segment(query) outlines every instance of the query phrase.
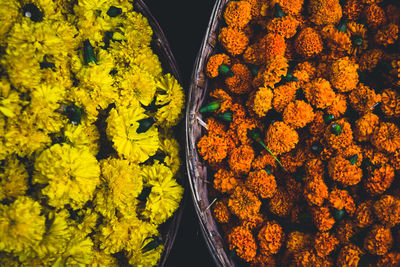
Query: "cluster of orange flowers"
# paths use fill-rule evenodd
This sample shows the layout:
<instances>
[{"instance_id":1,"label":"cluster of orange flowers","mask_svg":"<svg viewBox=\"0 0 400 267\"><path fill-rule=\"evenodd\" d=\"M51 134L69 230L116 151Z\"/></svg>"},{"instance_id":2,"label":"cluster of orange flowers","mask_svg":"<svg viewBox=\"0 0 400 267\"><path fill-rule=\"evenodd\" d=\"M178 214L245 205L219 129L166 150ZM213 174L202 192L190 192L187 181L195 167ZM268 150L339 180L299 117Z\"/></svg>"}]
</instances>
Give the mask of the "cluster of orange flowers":
<instances>
[{"instance_id":1,"label":"cluster of orange flowers","mask_svg":"<svg viewBox=\"0 0 400 267\"><path fill-rule=\"evenodd\" d=\"M209 195L217 199L212 208L216 220L220 223L228 248L239 261L247 262L252 266L388 266L400 266L400 42L399 38L400 16L400 1L378 0L241 0L228 2L223 13L224 24L218 33L220 48L208 60L205 71L212 84L208 101L200 111L206 118L207 129L197 144L199 152L214 173Z\"/></svg>"}]
</instances>

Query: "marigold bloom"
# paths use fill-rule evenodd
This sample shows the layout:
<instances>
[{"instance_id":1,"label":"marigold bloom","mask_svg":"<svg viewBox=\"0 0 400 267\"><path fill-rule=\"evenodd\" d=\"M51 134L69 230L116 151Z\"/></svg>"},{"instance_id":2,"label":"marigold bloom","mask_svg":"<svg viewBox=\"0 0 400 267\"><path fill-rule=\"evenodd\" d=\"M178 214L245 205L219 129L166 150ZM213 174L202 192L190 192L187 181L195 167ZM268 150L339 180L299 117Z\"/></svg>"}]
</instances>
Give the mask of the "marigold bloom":
<instances>
[{"instance_id":1,"label":"marigold bloom","mask_svg":"<svg viewBox=\"0 0 400 267\"><path fill-rule=\"evenodd\" d=\"M348 57L344 57L337 60L333 62L331 66L330 81L333 87L335 87L338 91L343 92L348 92L352 90L357 87L358 81L358 75L357 71L358 69L358 65L351 61Z\"/></svg>"},{"instance_id":2,"label":"marigold bloom","mask_svg":"<svg viewBox=\"0 0 400 267\"><path fill-rule=\"evenodd\" d=\"M222 168L220 168L214 175L213 185L215 189L221 192L222 193L231 193L239 183L238 179L234 176L233 172Z\"/></svg>"},{"instance_id":3,"label":"marigold bloom","mask_svg":"<svg viewBox=\"0 0 400 267\"><path fill-rule=\"evenodd\" d=\"M233 65L232 64L231 71L232 71L234 75L232 77L228 77L225 79L225 83L228 88L232 93L239 94L243 94L249 92L251 89L251 85L253 78L252 74L248 67L247 66L243 64L238 63Z\"/></svg>"},{"instance_id":4,"label":"marigold bloom","mask_svg":"<svg viewBox=\"0 0 400 267\"><path fill-rule=\"evenodd\" d=\"M378 150L383 151L390 153L393 153L400 148L400 130L397 126L396 124L388 122L381 122L381 124L375 130L372 136L371 141L371 142Z\"/></svg>"},{"instance_id":5,"label":"marigold bloom","mask_svg":"<svg viewBox=\"0 0 400 267\"><path fill-rule=\"evenodd\" d=\"M329 161L328 167L328 171L331 178L335 181L339 182L345 186L350 186L358 184L361 180L363 176L362 169L360 168L356 165L351 164L350 161L340 156L336 156Z\"/></svg>"},{"instance_id":6,"label":"marigold bloom","mask_svg":"<svg viewBox=\"0 0 400 267\"><path fill-rule=\"evenodd\" d=\"M301 56L305 58L308 58L313 57L319 54L323 49L323 43L320 35L317 31L312 28L304 28L298 35L295 40L295 49L297 53Z\"/></svg>"},{"instance_id":7,"label":"marigold bloom","mask_svg":"<svg viewBox=\"0 0 400 267\"><path fill-rule=\"evenodd\" d=\"M332 228L335 223L335 221L331 213L330 212L328 207L323 206L321 207L317 207L312 209L312 215L313 221L318 230L322 232L328 231Z\"/></svg>"},{"instance_id":8,"label":"marigold bloom","mask_svg":"<svg viewBox=\"0 0 400 267\"><path fill-rule=\"evenodd\" d=\"M366 51L360 56L358 60L359 69L361 72L368 71L366 72L371 72L382 59L383 57L383 52L382 50L377 48L373 48Z\"/></svg>"},{"instance_id":9,"label":"marigold bloom","mask_svg":"<svg viewBox=\"0 0 400 267\"><path fill-rule=\"evenodd\" d=\"M342 150L353 143L353 134L350 123L345 119L341 119L331 123L326 129L324 134L326 142L334 149L337 150ZM331 132L334 126L338 126L340 130L339 134Z\"/></svg>"},{"instance_id":10,"label":"marigold bloom","mask_svg":"<svg viewBox=\"0 0 400 267\"><path fill-rule=\"evenodd\" d=\"M322 179L316 179L310 178L310 181L307 182L304 187L304 196L310 205L322 206L325 200L326 199L327 199L329 195L327 186Z\"/></svg>"},{"instance_id":11,"label":"marigold bloom","mask_svg":"<svg viewBox=\"0 0 400 267\"><path fill-rule=\"evenodd\" d=\"M337 29L333 24L329 24L322 29L321 34L326 44L330 51L335 57L339 56L343 56L350 51L352 45L350 37L346 32L342 32Z\"/></svg>"},{"instance_id":12,"label":"marigold bloom","mask_svg":"<svg viewBox=\"0 0 400 267\"><path fill-rule=\"evenodd\" d=\"M298 168L302 166L307 158L307 157L302 147L298 147L286 153L281 155L280 160L282 164L289 173L295 173L297 169Z\"/></svg>"},{"instance_id":13,"label":"marigold bloom","mask_svg":"<svg viewBox=\"0 0 400 267\"><path fill-rule=\"evenodd\" d=\"M206 160L210 161L210 163L218 163L220 162L227 157L228 149L228 144L226 143L226 139L220 136L212 134L210 134L202 137L197 144L198 149L201 156Z\"/></svg>"},{"instance_id":14,"label":"marigold bloom","mask_svg":"<svg viewBox=\"0 0 400 267\"><path fill-rule=\"evenodd\" d=\"M250 22L251 16L251 5L249 2L245 1L237 1L233 2L230 2L226 4L225 10L223 15L226 23L229 27L242 29L243 28Z\"/></svg>"},{"instance_id":15,"label":"marigold bloom","mask_svg":"<svg viewBox=\"0 0 400 267\"><path fill-rule=\"evenodd\" d=\"M241 219L244 220L249 218L253 216L259 212L261 204L261 202L255 194L241 186L237 186L231 195L229 199L228 206L231 212Z\"/></svg>"},{"instance_id":16,"label":"marigold bloom","mask_svg":"<svg viewBox=\"0 0 400 267\"><path fill-rule=\"evenodd\" d=\"M349 98L350 103L355 110L361 114L366 113L373 109L375 105L376 104L381 101L381 96L380 94L376 94L374 90L373 90L368 86L361 83L350 93Z\"/></svg>"},{"instance_id":17,"label":"marigold bloom","mask_svg":"<svg viewBox=\"0 0 400 267\"><path fill-rule=\"evenodd\" d=\"M335 189L329 193L329 196L328 200L330 205L334 208L338 210L343 210L344 208L346 212L351 215L355 212L356 207L353 199L350 195L348 191L344 190Z\"/></svg>"},{"instance_id":18,"label":"marigold bloom","mask_svg":"<svg viewBox=\"0 0 400 267\"><path fill-rule=\"evenodd\" d=\"M233 149L230 155L229 156L228 162L231 169L234 173L241 174L245 174L249 172L251 167L251 164L255 156L254 151L251 146L247 145L242 145L237 148Z\"/></svg>"},{"instance_id":19,"label":"marigold bloom","mask_svg":"<svg viewBox=\"0 0 400 267\"><path fill-rule=\"evenodd\" d=\"M259 170L263 169L269 165L270 166L273 168L277 167L276 166L276 161L273 157L268 151L264 150L259 153L259 155L253 160L252 165L252 169L257 170Z\"/></svg>"},{"instance_id":20,"label":"marigold bloom","mask_svg":"<svg viewBox=\"0 0 400 267\"><path fill-rule=\"evenodd\" d=\"M265 226L260 230L258 234L259 246L262 254L270 255L273 254L277 254L279 251L283 243L285 238L285 234L283 231L282 226L281 226L276 222L267 222Z\"/></svg>"},{"instance_id":21,"label":"marigold bloom","mask_svg":"<svg viewBox=\"0 0 400 267\"><path fill-rule=\"evenodd\" d=\"M314 241L314 245L315 251L316 251L318 256L323 257L325 257L332 253L337 247L339 245L339 241L332 235L328 232L324 232L322 233L320 232L316 234Z\"/></svg>"},{"instance_id":22,"label":"marigold bloom","mask_svg":"<svg viewBox=\"0 0 400 267\"><path fill-rule=\"evenodd\" d=\"M259 87L249 98L247 104L256 115L263 118L272 107L273 91L268 87Z\"/></svg>"},{"instance_id":23,"label":"marigold bloom","mask_svg":"<svg viewBox=\"0 0 400 267\"><path fill-rule=\"evenodd\" d=\"M378 44L383 46L386 47L389 45L394 44L398 38L399 34L399 27L395 24L391 23L389 24L378 30L378 31L375 35L375 40L377 43Z\"/></svg>"},{"instance_id":24,"label":"marigold bloom","mask_svg":"<svg viewBox=\"0 0 400 267\"><path fill-rule=\"evenodd\" d=\"M210 97L211 97L217 100L220 104L220 106L219 111L224 112L228 111L232 107L233 103L233 99L232 98L227 92L222 89L216 89L211 92L210 93Z\"/></svg>"},{"instance_id":25,"label":"marigold bloom","mask_svg":"<svg viewBox=\"0 0 400 267\"><path fill-rule=\"evenodd\" d=\"M375 214L378 219L384 225L390 228L394 227L395 226L400 223L400 200L390 195L383 195L379 200L375 202L373 207L374 209Z\"/></svg>"},{"instance_id":26,"label":"marigold bloom","mask_svg":"<svg viewBox=\"0 0 400 267\"><path fill-rule=\"evenodd\" d=\"M213 211L215 219L220 223L228 223L230 218L230 213L227 206L226 201L217 201L214 205L213 207Z\"/></svg>"},{"instance_id":27,"label":"marigold bloom","mask_svg":"<svg viewBox=\"0 0 400 267\"><path fill-rule=\"evenodd\" d=\"M331 106L329 106L326 110L328 114L332 114L336 118L340 118L347 110L347 96L344 94L337 93L335 97L333 102Z\"/></svg>"},{"instance_id":28,"label":"marigold bloom","mask_svg":"<svg viewBox=\"0 0 400 267\"><path fill-rule=\"evenodd\" d=\"M387 116L391 118L391 117L395 117L396 118L400 117L400 94L398 91L391 89L386 89L382 92L382 96L381 109L385 114Z\"/></svg>"},{"instance_id":29,"label":"marigold bloom","mask_svg":"<svg viewBox=\"0 0 400 267\"><path fill-rule=\"evenodd\" d=\"M351 243L351 239L357 234L358 229L353 221L353 220L344 218L346 219L340 220L335 231L335 234L337 238L340 242L342 244L347 244Z\"/></svg>"},{"instance_id":30,"label":"marigold bloom","mask_svg":"<svg viewBox=\"0 0 400 267\"><path fill-rule=\"evenodd\" d=\"M228 55L221 53L219 54L215 54L211 56L208 60L205 71L207 76L210 78L214 78L218 76L219 74L219 67L223 64L230 66L231 62L231 61Z\"/></svg>"},{"instance_id":31,"label":"marigold bloom","mask_svg":"<svg viewBox=\"0 0 400 267\"><path fill-rule=\"evenodd\" d=\"M293 266L297 267L318 266L325 266L329 267L333 265L324 259L318 256L313 250L309 249L299 252L294 254L293 259Z\"/></svg>"},{"instance_id":32,"label":"marigold bloom","mask_svg":"<svg viewBox=\"0 0 400 267\"><path fill-rule=\"evenodd\" d=\"M359 141L360 142L364 141L368 141L374 132L375 128L379 125L379 117L371 112L369 112L364 115L355 122L354 135L355 140Z\"/></svg>"},{"instance_id":33,"label":"marigold bloom","mask_svg":"<svg viewBox=\"0 0 400 267\"><path fill-rule=\"evenodd\" d=\"M393 237L390 228L386 228L383 226L379 225L375 225L370 232L369 232L364 240L364 248L370 253L376 255L385 255L391 248L393 244Z\"/></svg>"},{"instance_id":34,"label":"marigold bloom","mask_svg":"<svg viewBox=\"0 0 400 267\"><path fill-rule=\"evenodd\" d=\"M242 54L245 50L249 42L249 39L245 33L241 30L234 28L229 27L225 27L223 28L222 28L218 36L218 38L221 44L230 55L236 56Z\"/></svg>"},{"instance_id":35,"label":"marigold bloom","mask_svg":"<svg viewBox=\"0 0 400 267\"><path fill-rule=\"evenodd\" d=\"M267 63L267 60L278 56L285 56L286 45L285 40L281 35L272 33L268 33L262 38L248 48L243 55L243 58L245 62L257 65L263 64Z\"/></svg>"},{"instance_id":36,"label":"marigold bloom","mask_svg":"<svg viewBox=\"0 0 400 267\"><path fill-rule=\"evenodd\" d=\"M310 19L313 23L317 25L336 24L339 22L342 16L342 9L339 0L311 0L308 6L308 10L311 16Z\"/></svg>"},{"instance_id":37,"label":"marigold bloom","mask_svg":"<svg viewBox=\"0 0 400 267\"><path fill-rule=\"evenodd\" d=\"M277 186L275 178L273 175L269 174L264 170L260 170L256 171L250 172L245 182L245 186L250 190L262 198L272 198L277 189Z\"/></svg>"},{"instance_id":38,"label":"marigold bloom","mask_svg":"<svg viewBox=\"0 0 400 267\"><path fill-rule=\"evenodd\" d=\"M266 139L265 137L267 147L276 155L278 155L289 151L294 148L297 143L299 139L298 134L294 129L287 125L283 122L275 122L269 127L266 133Z\"/></svg>"},{"instance_id":39,"label":"marigold bloom","mask_svg":"<svg viewBox=\"0 0 400 267\"><path fill-rule=\"evenodd\" d=\"M332 105L334 102L336 95L332 88L330 82L322 78L316 78L310 82L305 84L303 88L304 93L306 97L310 104L311 104L316 108L324 109Z\"/></svg>"},{"instance_id":40,"label":"marigold bloom","mask_svg":"<svg viewBox=\"0 0 400 267\"><path fill-rule=\"evenodd\" d=\"M266 219L265 215L261 213L258 213L254 215L241 221L241 226L245 227L251 230L255 230L256 231L260 229L264 223Z\"/></svg>"},{"instance_id":41,"label":"marigold bloom","mask_svg":"<svg viewBox=\"0 0 400 267\"><path fill-rule=\"evenodd\" d=\"M299 21L294 17L289 15L281 18L274 18L268 22L267 27L268 32L269 32L281 35L285 38L289 38L293 37L296 33L297 32L297 28L299 25Z\"/></svg>"},{"instance_id":42,"label":"marigold bloom","mask_svg":"<svg viewBox=\"0 0 400 267\"><path fill-rule=\"evenodd\" d=\"M370 200L363 202L358 205L354 215L355 222L357 226L363 228L367 227L371 225L375 222L375 217L373 213L373 202Z\"/></svg>"},{"instance_id":43,"label":"marigold bloom","mask_svg":"<svg viewBox=\"0 0 400 267\"><path fill-rule=\"evenodd\" d=\"M386 164L378 168L374 169L366 178L364 181L364 186L366 191L373 196L383 194L391 185L394 179L395 171L394 173L394 168L388 164Z\"/></svg>"},{"instance_id":44,"label":"marigold bloom","mask_svg":"<svg viewBox=\"0 0 400 267\"><path fill-rule=\"evenodd\" d=\"M360 16L363 10L363 8L364 6L360 0L349 0L344 4L343 9L343 14L350 20L357 20Z\"/></svg>"},{"instance_id":45,"label":"marigold bloom","mask_svg":"<svg viewBox=\"0 0 400 267\"><path fill-rule=\"evenodd\" d=\"M366 6L364 9L364 15L369 27L375 28L386 23L386 18L384 10L379 6L375 4L373 4Z\"/></svg>"},{"instance_id":46,"label":"marigold bloom","mask_svg":"<svg viewBox=\"0 0 400 267\"><path fill-rule=\"evenodd\" d=\"M308 123L312 122L314 118L314 114L313 109L310 104L307 103L301 100L296 100L296 101L289 103L286 107L283 113L283 121L288 125L294 128L294 129L301 128L305 127Z\"/></svg>"},{"instance_id":47,"label":"marigold bloom","mask_svg":"<svg viewBox=\"0 0 400 267\"><path fill-rule=\"evenodd\" d=\"M315 78L316 72L316 67L314 62L312 61L304 61L306 62L302 62L296 65L293 72L293 76L297 78L301 82L305 83L309 82L313 79Z\"/></svg>"},{"instance_id":48,"label":"marigold bloom","mask_svg":"<svg viewBox=\"0 0 400 267\"><path fill-rule=\"evenodd\" d=\"M296 94L296 92L298 88L298 83L296 82L289 82L278 86L273 90L274 96L272 103L275 110L279 112L283 112L284 108L291 102L295 100Z\"/></svg>"},{"instance_id":49,"label":"marigold bloom","mask_svg":"<svg viewBox=\"0 0 400 267\"><path fill-rule=\"evenodd\" d=\"M287 238L286 247L289 252L294 253L299 252L305 249L310 246L311 246L312 242L312 235L297 231L294 231L289 234Z\"/></svg>"},{"instance_id":50,"label":"marigold bloom","mask_svg":"<svg viewBox=\"0 0 400 267\"><path fill-rule=\"evenodd\" d=\"M270 211L280 217L287 217L290 213L290 212L293 207L293 201L290 197L286 190L282 188L278 188L276 192L273 197L269 200L268 206Z\"/></svg>"},{"instance_id":51,"label":"marigold bloom","mask_svg":"<svg viewBox=\"0 0 400 267\"><path fill-rule=\"evenodd\" d=\"M301 12L304 1L305 0L272 0L271 3L272 6L276 4L277 3L279 4L285 13L292 15L297 15Z\"/></svg>"},{"instance_id":52,"label":"marigold bloom","mask_svg":"<svg viewBox=\"0 0 400 267\"><path fill-rule=\"evenodd\" d=\"M305 165L305 169L306 173L310 179L310 180L314 179L323 180L324 177L326 172L325 169L326 169L325 162L317 158L315 159L310 159L306 161Z\"/></svg>"},{"instance_id":53,"label":"marigold bloom","mask_svg":"<svg viewBox=\"0 0 400 267\"><path fill-rule=\"evenodd\" d=\"M320 110L316 110L315 113L314 120L310 123L308 127L310 132L313 136L319 136L323 135L324 132L327 125L324 119L324 112Z\"/></svg>"},{"instance_id":54,"label":"marigold bloom","mask_svg":"<svg viewBox=\"0 0 400 267\"><path fill-rule=\"evenodd\" d=\"M360 260L363 254L364 254L360 248L353 244L351 244L344 246L340 251L337 260L337 265L340 267L357 267Z\"/></svg>"},{"instance_id":55,"label":"marigold bloom","mask_svg":"<svg viewBox=\"0 0 400 267\"><path fill-rule=\"evenodd\" d=\"M236 252L239 257L248 262L253 260L255 258L257 250L257 246L254 238L250 230L244 227L239 226L232 229L228 235L228 239L229 249Z\"/></svg>"},{"instance_id":56,"label":"marigold bloom","mask_svg":"<svg viewBox=\"0 0 400 267\"><path fill-rule=\"evenodd\" d=\"M24 195L28 187L28 179L29 175L24 165L14 156L10 156L3 161L3 164L0 164L0 201L7 199L12 200L20 196Z\"/></svg>"}]
</instances>

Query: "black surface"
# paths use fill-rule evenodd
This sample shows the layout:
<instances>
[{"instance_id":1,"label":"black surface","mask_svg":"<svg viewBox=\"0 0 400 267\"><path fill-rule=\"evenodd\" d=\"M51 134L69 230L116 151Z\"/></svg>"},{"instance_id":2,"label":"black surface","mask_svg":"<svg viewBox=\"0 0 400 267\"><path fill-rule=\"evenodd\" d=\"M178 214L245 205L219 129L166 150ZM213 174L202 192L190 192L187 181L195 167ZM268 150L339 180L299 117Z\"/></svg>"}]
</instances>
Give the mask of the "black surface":
<instances>
[{"instance_id":1,"label":"black surface","mask_svg":"<svg viewBox=\"0 0 400 267\"><path fill-rule=\"evenodd\" d=\"M182 75L184 88L188 90L189 85L194 64L196 58L207 27L215 0L144 0L153 15L159 23L165 34L176 59ZM194 209L189 187L185 188L187 199L184 212L179 231L177 235L176 240L166 264L167 267L193 266L215 266L212 258L207 248L198 223L197 216Z\"/></svg>"}]
</instances>

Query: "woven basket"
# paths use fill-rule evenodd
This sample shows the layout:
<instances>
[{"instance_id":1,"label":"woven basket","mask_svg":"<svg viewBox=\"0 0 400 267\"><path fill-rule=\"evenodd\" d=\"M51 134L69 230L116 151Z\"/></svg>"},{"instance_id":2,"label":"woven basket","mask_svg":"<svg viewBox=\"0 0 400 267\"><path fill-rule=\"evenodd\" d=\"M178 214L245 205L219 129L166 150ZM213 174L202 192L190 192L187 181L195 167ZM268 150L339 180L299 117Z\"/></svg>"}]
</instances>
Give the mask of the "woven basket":
<instances>
[{"instance_id":1,"label":"woven basket","mask_svg":"<svg viewBox=\"0 0 400 267\"><path fill-rule=\"evenodd\" d=\"M154 52L160 59L164 73L170 73L177 79L180 84L182 84L182 80L179 69L169 46L169 44L160 26L146 5L142 0L134 0L133 5L135 11L140 12L143 16L147 18L150 25L153 31L153 39L151 45ZM167 222L160 226L160 230L164 243L164 250L158 266L164 266L172 248L176 236L178 231L181 220L184 207L185 198L185 194L184 194L180 205L178 209L171 218L168 219ZM180 131L179 125L176 130L176 137L179 143L183 145L184 141L183 138L179 138L183 135L178 133ZM185 187L185 179L178 179L178 183Z\"/></svg>"},{"instance_id":2,"label":"woven basket","mask_svg":"<svg viewBox=\"0 0 400 267\"><path fill-rule=\"evenodd\" d=\"M220 28L223 24L223 18L222 18L224 7L229 0L217 0L214 6L209 24L196 61L189 90L186 114L186 149L188 177L194 203L195 209L199 219L200 226L208 247L215 261L218 266L237 266L229 256L229 252L221 235L217 224L213 217L211 209L214 199L209 199L208 190L210 183L207 179L207 166L200 156L197 150L196 145L204 130L201 124L202 116L199 112L199 110L207 96L210 81L206 76L204 72L205 66L208 59L217 50L217 34Z\"/></svg>"}]
</instances>

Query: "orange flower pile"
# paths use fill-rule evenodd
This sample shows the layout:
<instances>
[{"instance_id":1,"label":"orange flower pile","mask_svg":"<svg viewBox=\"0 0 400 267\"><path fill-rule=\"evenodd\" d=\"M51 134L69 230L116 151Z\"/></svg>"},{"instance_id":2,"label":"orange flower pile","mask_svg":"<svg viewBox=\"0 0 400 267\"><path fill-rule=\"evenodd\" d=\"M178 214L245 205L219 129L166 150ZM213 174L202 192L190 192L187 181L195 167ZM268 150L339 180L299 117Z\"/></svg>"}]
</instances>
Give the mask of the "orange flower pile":
<instances>
[{"instance_id":1,"label":"orange flower pile","mask_svg":"<svg viewBox=\"0 0 400 267\"><path fill-rule=\"evenodd\" d=\"M373 0L239 0L228 2L221 17L224 21L217 33L219 43L208 60L204 70L211 88L202 108L214 107L198 114L207 125L197 143L199 155L208 163L212 190L210 196L217 197L210 210L221 227L231 255L241 263L257 266L400 266L400 35L400 7L395 1Z\"/></svg>"}]
</instances>

